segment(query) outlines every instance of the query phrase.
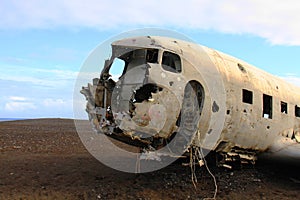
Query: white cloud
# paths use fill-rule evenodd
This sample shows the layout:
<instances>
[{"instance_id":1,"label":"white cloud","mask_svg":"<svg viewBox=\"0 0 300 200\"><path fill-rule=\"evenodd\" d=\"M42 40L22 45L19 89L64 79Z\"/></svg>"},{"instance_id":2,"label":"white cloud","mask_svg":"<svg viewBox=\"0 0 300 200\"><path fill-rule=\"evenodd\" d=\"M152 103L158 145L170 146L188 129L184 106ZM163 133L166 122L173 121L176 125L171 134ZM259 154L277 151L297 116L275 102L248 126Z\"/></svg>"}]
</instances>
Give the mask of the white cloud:
<instances>
[{"instance_id":1,"label":"white cloud","mask_svg":"<svg viewBox=\"0 0 300 200\"><path fill-rule=\"evenodd\" d=\"M34 103L30 102L23 102L17 101L13 101L11 102L7 102L4 107L5 112L6 111L13 112L21 112L27 110L32 110L36 109L36 105L35 107Z\"/></svg>"},{"instance_id":2,"label":"white cloud","mask_svg":"<svg viewBox=\"0 0 300 200\"><path fill-rule=\"evenodd\" d=\"M4 100L4 110L8 113L17 113L19 114L24 113L28 113L43 114L49 114L49 113L53 114L57 114L69 112L72 110L73 102L73 100L65 100L61 98L37 98L33 99L19 96L11 96L9 97L5 97Z\"/></svg>"},{"instance_id":3,"label":"white cloud","mask_svg":"<svg viewBox=\"0 0 300 200\"><path fill-rule=\"evenodd\" d=\"M36 73L41 74L41 73L46 74L48 74L49 77L51 77L51 80L55 80L55 81L59 80L64 81L70 80L74 81L78 74L79 73L74 71L68 70L50 69L44 69L41 68L37 69L33 69Z\"/></svg>"},{"instance_id":4,"label":"white cloud","mask_svg":"<svg viewBox=\"0 0 300 200\"><path fill-rule=\"evenodd\" d=\"M10 96L9 99L13 101L25 101L28 99L26 97L16 96Z\"/></svg>"},{"instance_id":5,"label":"white cloud","mask_svg":"<svg viewBox=\"0 0 300 200\"><path fill-rule=\"evenodd\" d=\"M66 27L72 28L81 27L90 27L99 29L124 27L149 26L161 26L197 29L211 29L223 32L238 34L242 33L251 34L265 38L273 44L300 45L300 28L299 24L300 18L299 12L300 8L300 1L294 0L278 1L266 0L262 1L256 0L246 0L242 1L232 0L218 0L220 1L200 0L175 1L169 0L161 1L157 0L147 1L127 0L105 1L89 0L85 1L75 0L71 1L67 0L39 1L37 0L19 1L3 1L0 8L1 16L0 26L2 29L13 28L41 28Z\"/></svg>"},{"instance_id":6,"label":"white cloud","mask_svg":"<svg viewBox=\"0 0 300 200\"><path fill-rule=\"evenodd\" d=\"M4 110L6 111L13 112L19 112L36 109L37 107L35 103L30 99L26 97L20 96L11 96L3 98L7 100L4 106Z\"/></svg>"},{"instance_id":7,"label":"white cloud","mask_svg":"<svg viewBox=\"0 0 300 200\"><path fill-rule=\"evenodd\" d=\"M0 69L0 79L3 80L21 82L27 82L35 85L52 87L56 87L68 85L73 85L74 81L76 78L78 74L78 72L73 71L69 70L47 69L36 68L21 66L4 66L4 67ZM18 72L18 74L22 74L22 76L16 76L16 72Z\"/></svg>"},{"instance_id":8,"label":"white cloud","mask_svg":"<svg viewBox=\"0 0 300 200\"><path fill-rule=\"evenodd\" d=\"M12 117L27 117L64 116L72 116L72 97L74 85L78 72L70 70L65 70L58 66L53 69L45 69L23 66L16 66L3 65L5 66L0 68L0 83L4 83L6 87L2 87L0 93L2 93L2 99L0 99L0 116L5 117L9 116Z\"/></svg>"},{"instance_id":9,"label":"white cloud","mask_svg":"<svg viewBox=\"0 0 300 200\"><path fill-rule=\"evenodd\" d=\"M47 107L59 107L68 105L68 102L67 102L62 99L56 99L46 98L48 99L44 99L42 104Z\"/></svg>"}]
</instances>

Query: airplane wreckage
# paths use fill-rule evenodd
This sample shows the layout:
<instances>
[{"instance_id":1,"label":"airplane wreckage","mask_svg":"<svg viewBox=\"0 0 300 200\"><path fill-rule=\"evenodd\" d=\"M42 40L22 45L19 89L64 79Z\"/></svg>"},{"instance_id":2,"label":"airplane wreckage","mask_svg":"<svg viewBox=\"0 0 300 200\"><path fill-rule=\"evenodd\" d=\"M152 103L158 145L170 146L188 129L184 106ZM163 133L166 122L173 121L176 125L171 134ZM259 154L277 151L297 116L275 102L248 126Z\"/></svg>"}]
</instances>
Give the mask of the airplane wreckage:
<instances>
[{"instance_id":1,"label":"airplane wreckage","mask_svg":"<svg viewBox=\"0 0 300 200\"><path fill-rule=\"evenodd\" d=\"M105 61L104 67L99 78L92 79L94 83L82 88L81 93L85 95L87 102L86 110L95 130L100 134L104 134L131 145L137 146L147 152L164 150L162 154L172 156L176 155L180 156L194 147L200 147L205 150L215 152L222 157L222 160L237 160L249 162L254 162L261 153L274 157L298 162L300 157L300 89L243 61L215 50L189 42L171 38L155 36L139 36L141 37L126 38L112 43L112 55L110 59ZM110 69L118 61L122 60L123 66L118 66L123 72L116 82L110 77L114 72Z\"/></svg>"}]
</instances>

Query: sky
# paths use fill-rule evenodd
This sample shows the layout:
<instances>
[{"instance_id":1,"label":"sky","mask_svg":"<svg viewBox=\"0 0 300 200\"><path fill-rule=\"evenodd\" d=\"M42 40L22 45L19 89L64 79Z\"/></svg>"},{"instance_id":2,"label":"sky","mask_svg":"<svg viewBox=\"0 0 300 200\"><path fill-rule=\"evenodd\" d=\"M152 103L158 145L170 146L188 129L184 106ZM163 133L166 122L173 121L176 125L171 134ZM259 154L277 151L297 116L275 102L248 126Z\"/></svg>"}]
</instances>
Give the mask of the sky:
<instances>
[{"instance_id":1,"label":"sky","mask_svg":"<svg viewBox=\"0 0 300 200\"><path fill-rule=\"evenodd\" d=\"M200 44L213 48L241 59L283 79L300 86L300 1L294 0L279 1L269 0L260 1L256 0L187 0L183 1L169 0L153 0L149 1L127 0L108 1L104 0L54 0L50 1L36 0L19 1L15 0L0 0L0 118L33 118L50 117L73 118L73 93L75 81L84 61L97 46L117 34L135 29L146 28L158 28L176 31L185 35Z\"/></svg>"}]
</instances>

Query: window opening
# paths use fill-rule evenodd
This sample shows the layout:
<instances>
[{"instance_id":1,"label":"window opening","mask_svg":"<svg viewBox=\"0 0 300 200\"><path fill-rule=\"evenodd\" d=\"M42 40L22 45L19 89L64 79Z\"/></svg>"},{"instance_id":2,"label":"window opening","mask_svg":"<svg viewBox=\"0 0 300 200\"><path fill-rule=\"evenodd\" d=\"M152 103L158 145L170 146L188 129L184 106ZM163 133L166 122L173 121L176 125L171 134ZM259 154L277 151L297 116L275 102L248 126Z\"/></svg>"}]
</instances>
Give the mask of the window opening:
<instances>
[{"instance_id":1,"label":"window opening","mask_svg":"<svg viewBox=\"0 0 300 200\"><path fill-rule=\"evenodd\" d=\"M181 62L180 57L176 54L169 52L165 52L167 51L163 52L162 62L162 66L165 70L173 72L181 72L182 68L181 67Z\"/></svg>"},{"instance_id":2,"label":"window opening","mask_svg":"<svg viewBox=\"0 0 300 200\"><path fill-rule=\"evenodd\" d=\"M118 77L122 76L127 72L135 67L143 65L149 62L150 63L158 63L158 49L135 49L135 50L124 52L121 56L114 58L114 60L111 67L110 68L110 74L112 75L112 79L117 82L118 78Z\"/></svg>"},{"instance_id":3,"label":"window opening","mask_svg":"<svg viewBox=\"0 0 300 200\"><path fill-rule=\"evenodd\" d=\"M295 107L295 115L296 117L300 117L300 108L297 104Z\"/></svg>"},{"instance_id":4,"label":"window opening","mask_svg":"<svg viewBox=\"0 0 300 200\"><path fill-rule=\"evenodd\" d=\"M268 119L272 119L272 96L271 96L264 94L263 95L263 117Z\"/></svg>"},{"instance_id":5,"label":"window opening","mask_svg":"<svg viewBox=\"0 0 300 200\"><path fill-rule=\"evenodd\" d=\"M242 100L244 103L253 104L253 92L245 89L243 89L242 92Z\"/></svg>"},{"instance_id":6,"label":"window opening","mask_svg":"<svg viewBox=\"0 0 300 200\"><path fill-rule=\"evenodd\" d=\"M281 113L288 114L288 104L285 102L281 101Z\"/></svg>"},{"instance_id":7,"label":"window opening","mask_svg":"<svg viewBox=\"0 0 300 200\"><path fill-rule=\"evenodd\" d=\"M146 62L153 63L158 63L158 49L148 49L147 52L146 58Z\"/></svg>"},{"instance_id":8,"label":"window opening","mask_svg":"<svg viewBox=\"0 0 300 200\"><path fill-rule=\"evenodd\" d=\"M116 82L117 82L119 78L122 74L124 70L125 65L125 61L119 58L115 58L110 68L110 72L111 78L112 79Z\"/></svg>"}]
</instances>

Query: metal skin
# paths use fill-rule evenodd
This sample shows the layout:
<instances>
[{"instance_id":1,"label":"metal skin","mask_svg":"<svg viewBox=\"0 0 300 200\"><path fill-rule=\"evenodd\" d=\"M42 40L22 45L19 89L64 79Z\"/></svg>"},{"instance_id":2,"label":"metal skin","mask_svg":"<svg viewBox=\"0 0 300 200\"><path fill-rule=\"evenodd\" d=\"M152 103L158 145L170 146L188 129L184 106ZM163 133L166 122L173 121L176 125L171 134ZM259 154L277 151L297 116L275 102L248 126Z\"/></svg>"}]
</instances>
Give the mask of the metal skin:
<instances>
[{"instance_id":1,"label":"metal skin","mask_svg":"<svg viewBox=\"0 0 300 200\"><path fill-rule=\"evenodd\" d=\"M300 119L297 113L297 105L300 105L300 89L243 61L215 50L196 44L171 38L152 36L141 36L143 37L128 38L112 43L112 57L107 61L99 78L94 79L93 84L83 88L81 92L85 95L88 101L86 110L98 133L103 133L133 145L140 146L149 150L157 150L171 143L177 138L177 149L180 140L185 139L179 150L179 155L192 146L200 147L204 149L217 152L223 155L225 159L237 157L242 160L255 161L258 154L262 152L266 155L299 162L300 154ZM128 68L116 83L109 78L110 69L116 57L126 60L129 56ZM180 57L181 69L166 69L163 65L163 59L168 52ZM148 51L157 57L156 61L147 62ZM148 94L146 97L138 97L138 94ZM193 107L185 107L190 101Z\"/></svg>"}]
</instances>

